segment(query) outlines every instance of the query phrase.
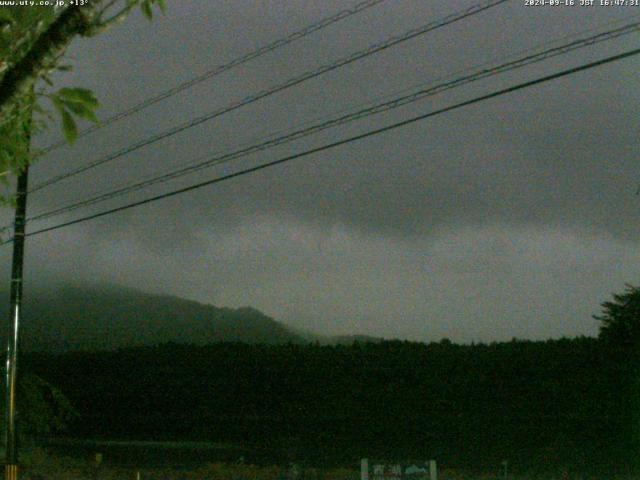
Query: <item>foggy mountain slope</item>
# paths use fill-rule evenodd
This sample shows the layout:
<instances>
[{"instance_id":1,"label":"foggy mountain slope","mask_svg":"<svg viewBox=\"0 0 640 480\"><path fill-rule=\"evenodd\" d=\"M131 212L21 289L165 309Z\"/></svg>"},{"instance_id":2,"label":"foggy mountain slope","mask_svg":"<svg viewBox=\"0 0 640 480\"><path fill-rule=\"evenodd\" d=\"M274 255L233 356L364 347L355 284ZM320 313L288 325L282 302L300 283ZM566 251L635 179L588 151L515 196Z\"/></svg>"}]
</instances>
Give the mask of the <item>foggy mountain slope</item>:
<instances>
[{"instance_id":1,"label":"foggy mountain slope","mask_svg":"<svg viewBox=\"0 0 640 480\"><path fill-rule=\"evenodd\" d=\"M151 294L127 288L111 285L77 286L64 285L46 289L34 289L24 298L24 316L21 326L21 347L25 350L59 351L73 349L109 349L139 345L152 345L169 342L204 344L215 342L235 342L277 344L290 342L303 343L303 338L270 317L255 309L247 307L237 309L221 308L171 296ZM8 312L8 292L0 292L0 306L3 312ZM3 327L2 336L6 335Z\"/></svg>"},{"instance_id":2,"label":"foggy mountain slope","mask_svg":"<svg viewBox=\"0 0 640 480\"><path fill-rule=\"evenodd\" d=\"M380 343L390 339L375 336L360 334L328 335L293 326L289 324L285 323L286 327L292 332L301 338L304 342L317 344L325 346L332 346L343 345L348 346L357 343L365 344L366 343Z\"/></svg>"}]
</instances>

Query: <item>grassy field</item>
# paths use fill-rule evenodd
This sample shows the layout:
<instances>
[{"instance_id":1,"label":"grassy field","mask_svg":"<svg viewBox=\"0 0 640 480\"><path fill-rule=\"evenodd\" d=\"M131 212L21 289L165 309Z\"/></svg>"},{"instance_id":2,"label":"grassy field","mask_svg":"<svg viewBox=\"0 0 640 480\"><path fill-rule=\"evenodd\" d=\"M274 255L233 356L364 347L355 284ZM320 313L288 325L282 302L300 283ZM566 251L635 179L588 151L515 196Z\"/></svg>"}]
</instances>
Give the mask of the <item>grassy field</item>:
<instances>
[{"instance_id":1,"label":"grassy field","mask_svg":"<svg viewBox=\"0 0 640 480\"><path fill-rule=\"evenodd\" d=\"M164 469L160 468L152 469L102 468L97 471L82 465L71 465L63 461L58 461L53 464L48 463L39 467L30 467L23 470L24 478L35 480L138 480L215 480L288 480L294 477L289 477L284 469L276 466L268 467L261 467L246 465L211 464L187 470ZM358 470L345 468L326 470L308 469L296 480L361 480ZM640 477L620 476L603 476L573 475L565 476L561 474L555 475L550 474L541 476L518 475L508 476L510 480L638 480ZM470 475L450 470L444 470L439 473L438 480L497 480L505 478L496 474Z\"/></svg>"},{"instance_id":2,"label":"grassy field","mask_svg":"<svg viewBox=\"0 0 640 480\"><path fill-rule=\"evenodd\" d=\"M253 451L232 445L212 442L180 442L156 441L102 440L55 439L44 442L47 451L56 457L68 457L89 462L93 461L97 453L102 455L104 465L112 467L145 468L170 467L191 468L204 464L222 463L231 464L236 463L242 458L253 463L262 463Z\"/></svg>"},{"instance_id":3,"label":"grassy field","mask_svg":"<svg viewBox=\"0 0 640 480\"><path fill-rule=\"evenodd\" d=\"M21 457L21 479L32 480L255 480L361 480L357 462L350 468L302 468L298 476L292 476L283 462L261 462L257 465L243 455L251 452L232 445L203 442L167 442L59 440L50 443L47 449L40 447L24 448ZM640 476L580 474L559 471L533 475L513 473L509 475L508 480L640 480ZM440 466L438 480L496 480L505 478L498 471L472 474ZM101 453L101 461L97 464L95 455ZM242 456L244 463L238 462Z\"/></svg>"},{"instance_id":4,"label":"grassy field","mask_svg":"<svg viewBox=\"0 0 640 480\"><path fill-rule=\"evenodd\" d=\"M70 458L52 456L41 450L30 453L28 460L22 468L22 478L29 480L255 480L360 480L359 470L355 468L345 468L323 469L307 468L297 477L290 476L285 466L263 466L217 463L186 467L158 467L150 468L144 467L118 466L105 464L97 465L93 462ZM541 475L509 475L509 480L640 480L638 476L596 476L581 474L565 474L560 472ZM476 474L468 474L455 470L441 469L438 476L438 480L497 480L505 478L498 473Z\"/></svg>"}]
</instances>

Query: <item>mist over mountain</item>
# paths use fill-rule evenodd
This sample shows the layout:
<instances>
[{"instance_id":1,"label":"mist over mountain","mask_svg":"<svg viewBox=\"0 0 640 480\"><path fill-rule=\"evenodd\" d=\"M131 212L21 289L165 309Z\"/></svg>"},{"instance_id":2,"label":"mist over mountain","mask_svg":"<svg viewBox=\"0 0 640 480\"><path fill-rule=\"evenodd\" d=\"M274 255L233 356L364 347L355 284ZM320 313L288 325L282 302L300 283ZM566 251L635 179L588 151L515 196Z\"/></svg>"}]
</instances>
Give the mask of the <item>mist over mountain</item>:
<instances>
[{"instance_id":1,"label":"mist over mountain","mask_svg":"<svg viewBox=\"0 0 640 480\"><path fill-rule=\"evenodd\" d=\"M396 340L386 338L360 334L328 335L313 332L293 326L287 325L288 329L301 338L304 342L316 344L323 346L352 345L355 343L363 344L368 343L380 343L389 340Z\"/></svg>"},{"instance_id":2,"label":"mist over mountain","mask_svg":"<svg viewBox=\"0 0 640 480\"><path fill-rule=\"evenodd\" d=\"M151 345L168 342L202 344L218 342L234 342L271 344L292 343L305 343L305 339L287 327L261 312L250 307L237 308L220 308L172 296L152 294L114 285L71 286L67 284L46 288L34 288L24 299L23 319L21 325L21 347L27 351L107 350L130 346ZM9 294L1 291L0 308L7 313ZM2 335L7 335L3 328Z\"/></svg>"}]
</instances>

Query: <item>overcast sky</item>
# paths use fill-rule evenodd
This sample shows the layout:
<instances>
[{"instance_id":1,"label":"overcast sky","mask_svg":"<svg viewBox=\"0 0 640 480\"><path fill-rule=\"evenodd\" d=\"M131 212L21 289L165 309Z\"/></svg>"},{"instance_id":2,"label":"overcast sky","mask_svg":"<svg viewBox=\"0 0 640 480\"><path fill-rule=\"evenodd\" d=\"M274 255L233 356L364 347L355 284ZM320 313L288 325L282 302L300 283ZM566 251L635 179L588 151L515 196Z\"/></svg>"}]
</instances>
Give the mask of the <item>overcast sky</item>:
<instances>
[{"instance_id":1,"label":"overcast sky","mask_svg":"<svg viewBox=\"0 0 640 480\"><path fill-rule=\"evenodd\" d=\"M290 325L328 334L356 333L430 341L445 337L461 342L596 335L598 306L627 283L640 284L639 144L640 60L636 57L500 97L305 158L131 210L31 238L27 247L27 286L57 279L113 282L151 292L172 294L220 306L253 306ZM604 31L640 16L640 7L529 7L521 0L513 1L378 53L31 195L28 211L33 214L212 156L327 116L434 82L439 78L586 31ZM77 39L67 55L76 70L56 77L57 84L91 88L102 103L101 119L358 2L351 0L238 0L169 2L168 12L149 23L137 12L121 25L96 39ZM379 5L214 78L46 156L32 171L32 184L91 161L152 134L191 119L382 40L476 3L471 1L388 0ZM99 205L30 225L33 230L314 147L536 77L638 47L640 37L637 33L433 97L426 100ZM44 146L60 135L56 127L36 139ZM7 273L11 250L5 247L0 254Z\"/></svg>"}]
</instances>

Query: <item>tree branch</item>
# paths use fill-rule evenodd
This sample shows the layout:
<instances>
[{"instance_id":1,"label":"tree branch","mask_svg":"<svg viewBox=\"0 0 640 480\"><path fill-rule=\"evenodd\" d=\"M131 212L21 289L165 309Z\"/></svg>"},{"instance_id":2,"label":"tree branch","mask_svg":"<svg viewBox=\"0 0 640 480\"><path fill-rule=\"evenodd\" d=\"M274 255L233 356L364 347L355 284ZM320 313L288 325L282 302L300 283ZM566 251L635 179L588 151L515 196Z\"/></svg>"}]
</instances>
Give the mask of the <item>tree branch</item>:
<instances>
[{"instance_id":1,"label":"tree branch","mask_svg":"<svg viewBox=\"0 0 640 480\"><path fill-rule=\"evenodd\" d=\"M23 95L27 95L31 88L42 75L55 66L56 62L65 51L76 35L87 36L92 35L91 28L95 19L97 8L101 1L95 0L84 6L78 7L70 7L55 20L46 31L41 34L27 54L5 74L0 83L0 120L3 124L9 117L17 104L16 100Z\"/></svg>"},{"instance_id":2,"label":"tree branch","mask_svg":"<svg viewBox=\"0 0 640 480\"><path fill-rule=\"evenodd\" d=\"M101 19L102 14L110 5L105 8L98 17L98 21L92 26L90 34L93 35L100 33L116 24L120 23L127 17L130 12L137 4L137 2L131 1L117 13L113 15L109 18L105 20ZM109 2L112 4L114 2Z\"/></svg>"},{"instance_id":3,"label":"tree branch","mask_svg":"<svg viewBox=\"0 0 640 480\"><path fill-rule=\"evenodd\" d=\"M114 5L119 1L117 0L109 0L107 4L103 6L103 7L98 14L99 19L100 18Z\"/></svg>"}]
</instances>

